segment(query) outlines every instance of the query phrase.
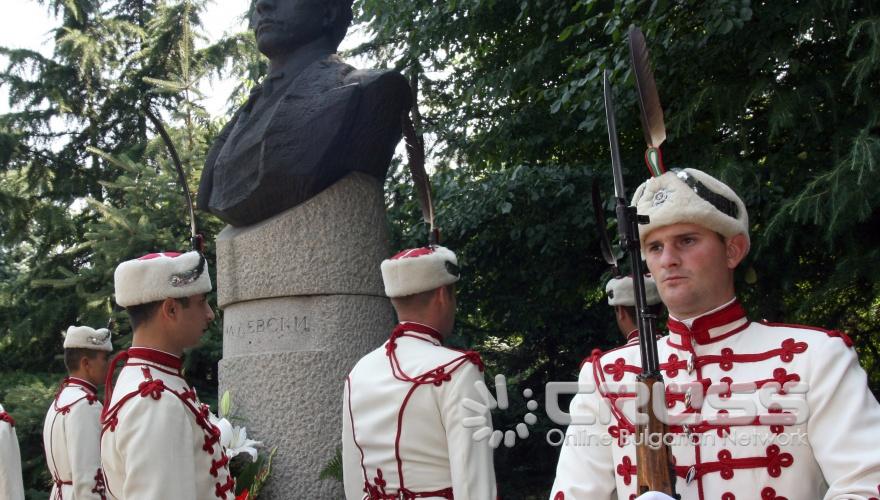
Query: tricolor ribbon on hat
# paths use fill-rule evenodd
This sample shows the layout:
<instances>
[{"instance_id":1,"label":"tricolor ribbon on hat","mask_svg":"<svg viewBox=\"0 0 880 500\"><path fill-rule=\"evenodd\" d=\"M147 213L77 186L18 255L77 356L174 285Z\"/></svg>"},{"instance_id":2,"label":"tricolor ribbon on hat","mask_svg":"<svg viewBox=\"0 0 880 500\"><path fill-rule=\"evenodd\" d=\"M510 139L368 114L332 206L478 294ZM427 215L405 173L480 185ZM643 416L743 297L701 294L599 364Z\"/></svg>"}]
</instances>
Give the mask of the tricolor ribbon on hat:
<instances>
[{"instance_id":1,"label":"tricolor ribbon on hat","mask_svg":"<svg viewBox=\"0 0 880 500\"><path fill-rule=\"evenodd\" d=\"M645 155L645 161L652 177L660 176L666 171L662 158L660 147L666 138L666 133L663 112L654 78L644 35L637 27L633 26L629 31L629 47L637 91L640 110L640 116L647 144Z\"/></svg>"}]
</instances>

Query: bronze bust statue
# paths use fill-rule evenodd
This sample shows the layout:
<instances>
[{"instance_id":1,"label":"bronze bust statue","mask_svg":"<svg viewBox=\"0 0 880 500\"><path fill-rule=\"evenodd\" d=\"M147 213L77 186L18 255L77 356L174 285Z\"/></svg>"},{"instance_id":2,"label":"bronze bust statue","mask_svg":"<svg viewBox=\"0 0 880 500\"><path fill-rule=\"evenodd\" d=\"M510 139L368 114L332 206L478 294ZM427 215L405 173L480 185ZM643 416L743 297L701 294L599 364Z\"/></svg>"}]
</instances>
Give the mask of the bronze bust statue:
<instances>
[{"instance_id":1,"label":"bronze bust statue","mask_svg":"<svg viewBox=\"0 0 880 500\"><path fill-rule=\"evenodd\" d=\"M221 132L209 151L197 194L197 207L213 213L229 224L240 227L254 224L310 199L352 171L364 172L384 181L393 152L401 137L401 118L412 104L412 93L406 78L393 71L357 70L342 61L335 53L352 20L352 0L257 0L253 20L258 49L270 59L268 76L252 90L248 100Z\"/></svg>"}]
</instances>

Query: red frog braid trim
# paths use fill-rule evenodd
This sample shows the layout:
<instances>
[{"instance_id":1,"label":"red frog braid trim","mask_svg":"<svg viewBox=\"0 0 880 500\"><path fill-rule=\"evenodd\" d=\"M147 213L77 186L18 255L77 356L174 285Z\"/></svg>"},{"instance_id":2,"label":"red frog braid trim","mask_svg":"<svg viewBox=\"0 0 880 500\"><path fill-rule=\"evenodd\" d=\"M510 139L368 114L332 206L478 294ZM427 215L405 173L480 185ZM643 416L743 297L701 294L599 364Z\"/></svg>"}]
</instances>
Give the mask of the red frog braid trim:
<instances>
[{"instance_id":1,"label":"red frog braid trim","mask_svg":"<svg viewBox=\"0 0 880 500\"><path fill-rule=\"evenodd\" d=\"M15 422L13 418L6 412L4 411L5 412L0 412L0 422L7 422L10 426L11 427L15 427Z\"/></svg>"}]
</instances>

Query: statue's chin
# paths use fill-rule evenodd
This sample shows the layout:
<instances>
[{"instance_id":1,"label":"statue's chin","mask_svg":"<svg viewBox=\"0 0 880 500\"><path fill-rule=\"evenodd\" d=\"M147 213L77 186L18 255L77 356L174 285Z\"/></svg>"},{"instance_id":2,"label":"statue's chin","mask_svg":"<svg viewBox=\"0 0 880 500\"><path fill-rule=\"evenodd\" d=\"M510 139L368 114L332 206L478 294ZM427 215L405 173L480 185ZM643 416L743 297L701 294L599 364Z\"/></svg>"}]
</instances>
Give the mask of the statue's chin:
<instances>
[{"instance_id":1,"label":"statue's chin","mask_svg":"<svg viewBox=\"0 0 880 500\"><path fill-rule=\"evenodd\" d=\"M296 27L299 29L293 29L287 30L280 25L273 25L257 32L256 37L257 47L260 52L271 59L288 54L292 54L301 48L313 44L323 44L324 40L330 40L329 33L314 27Z\"/></svg>"},{"instance_id":2,"label":"statue's chin","mask_svg":"<svg viewBox=\"0 0 880 500\"><path fill-rule=\"evenodd\" d=\"M286 39L273 34L268 33L262 35L257 38L257 48L262 54L270 58L277 56L286 52L291 51L286 47L288 44Z\"/></svg>"}]
</instances>

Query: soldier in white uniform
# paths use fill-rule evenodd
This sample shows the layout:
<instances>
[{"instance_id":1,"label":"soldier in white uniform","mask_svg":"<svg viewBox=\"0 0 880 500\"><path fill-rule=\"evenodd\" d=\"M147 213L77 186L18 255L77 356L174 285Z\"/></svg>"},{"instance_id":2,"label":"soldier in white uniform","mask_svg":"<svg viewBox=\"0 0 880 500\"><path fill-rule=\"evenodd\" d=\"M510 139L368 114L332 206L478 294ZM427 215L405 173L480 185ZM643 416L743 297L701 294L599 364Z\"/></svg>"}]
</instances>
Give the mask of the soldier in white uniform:
<instances>
[{"instance_id":1,"label":"soldier in white uniform","mask_svg":"<svg viewBox=\"0 0 880 500\"><path fill-rule=\"evenodd\" d=\"M434 246L403 251L381 264L386 293L391 299L400 320L387 342L361 359L345 380L343 408L343 465L345 494L348 500L437 498L463 500L493 500L497 497L492 452L486 440L474 441L471 428L464 428L464 418L482 416L491 427L489 411L480 416L461 406L464 399L483 401L474 384L483 379L483 366L479 354L442 347L442 340L452 332L456 307L454 284L459 278L456 255L445 247Z\"/></svg>"},{"instance_id":2,"label":"soldier in white uniform","mask_svg":"<svg viewBox=\"0 0 880 500\"><path fill-rule=\"evenodd\" d=\"M95 329L85 326L72 326L67 329L64 341L64 359L69 375L62 382L49 408L44 422L43 439L47 463L53 482L50 498L54 500L105 500L104 480L101 471L100 443L102 406L97 396L97 386L102 383L107 370L108 356L112 350L111 333L106 329Z\"/></svg>"},{"instance_id":3,"label":"soldier in white uniform","mask_svg":"<svg viewBox=\"0 0 880 500\"><path fill-rule=\"evenodd\" d=\"M621 333L628 343L637 343L639 337L633 278L629 276L611 278L607 283L605 289L608 300L608 304L614 308L617 325ZM655 280L649 275L644 277L645 291L649 312L658 316L662 311L662 305Z\"/></svg>"},{"instance_id":4,"label":"soldier in white uniform","mask_svg":"<svg viewBox=\"0 0 880 500\"><path fill-rule=\"evenodd\" d=\"M127 309L134 330L132 347L115 358L108 372L109 379L117 362L126 361L111 392L113 397L107 397L102 419L101 455L108 493L111 498L124 499L203 500L217 498L230 500L234 498L234 481L228 470L228 459L219 442L221 432L212 422L209 407L200 402L194 390L181 375L183 349L195 346L215 317L206 297L212 288L206 263L202 255L195 251L184 254L158 253L124 262L117 267L115 274L116 302Z\"/></svg>"},{"instance_id":5,"label":"soldier in white uniform","mask_svg":"<svg viewBox=\"0 0 880 500\"><path fill-rule=\"evenodd\" d=\"M844 333L809 327L752 321L736 298L732 273L749 251L748 218L743 202L729 187L700 170L684 169L647 180L635 193L633 201L639 213L650 216L650 224L639 226L642 250L669 313L669 335L658 341L659 364L666 384L677 494L684 500L805 500L809 499L864 500L880 497L880 456L876 437L880 424L880 406L867 387L867 379L849 339ZM596 356L581 371L579 381L584 390L570 404L572 418L597 418L570 425L559 458L551 500L633 499L636 495L635 443L633 393L614 391L614 384L633 384L641 368L638 345L628 345ZM670 498L652 492L644 498Z\"/></svg>"},{"instance_id":6,"label":"soldier in white uniform","mask_svg":"<svg viewBox=\"0 0 880 500\"><path fill-rule=\"evenodd\" d=\"M24 493L19 445L15 429L15 421L4 409L0 404L0 499L7 500L24 500Z\"/></svg>"}]
</instances>

